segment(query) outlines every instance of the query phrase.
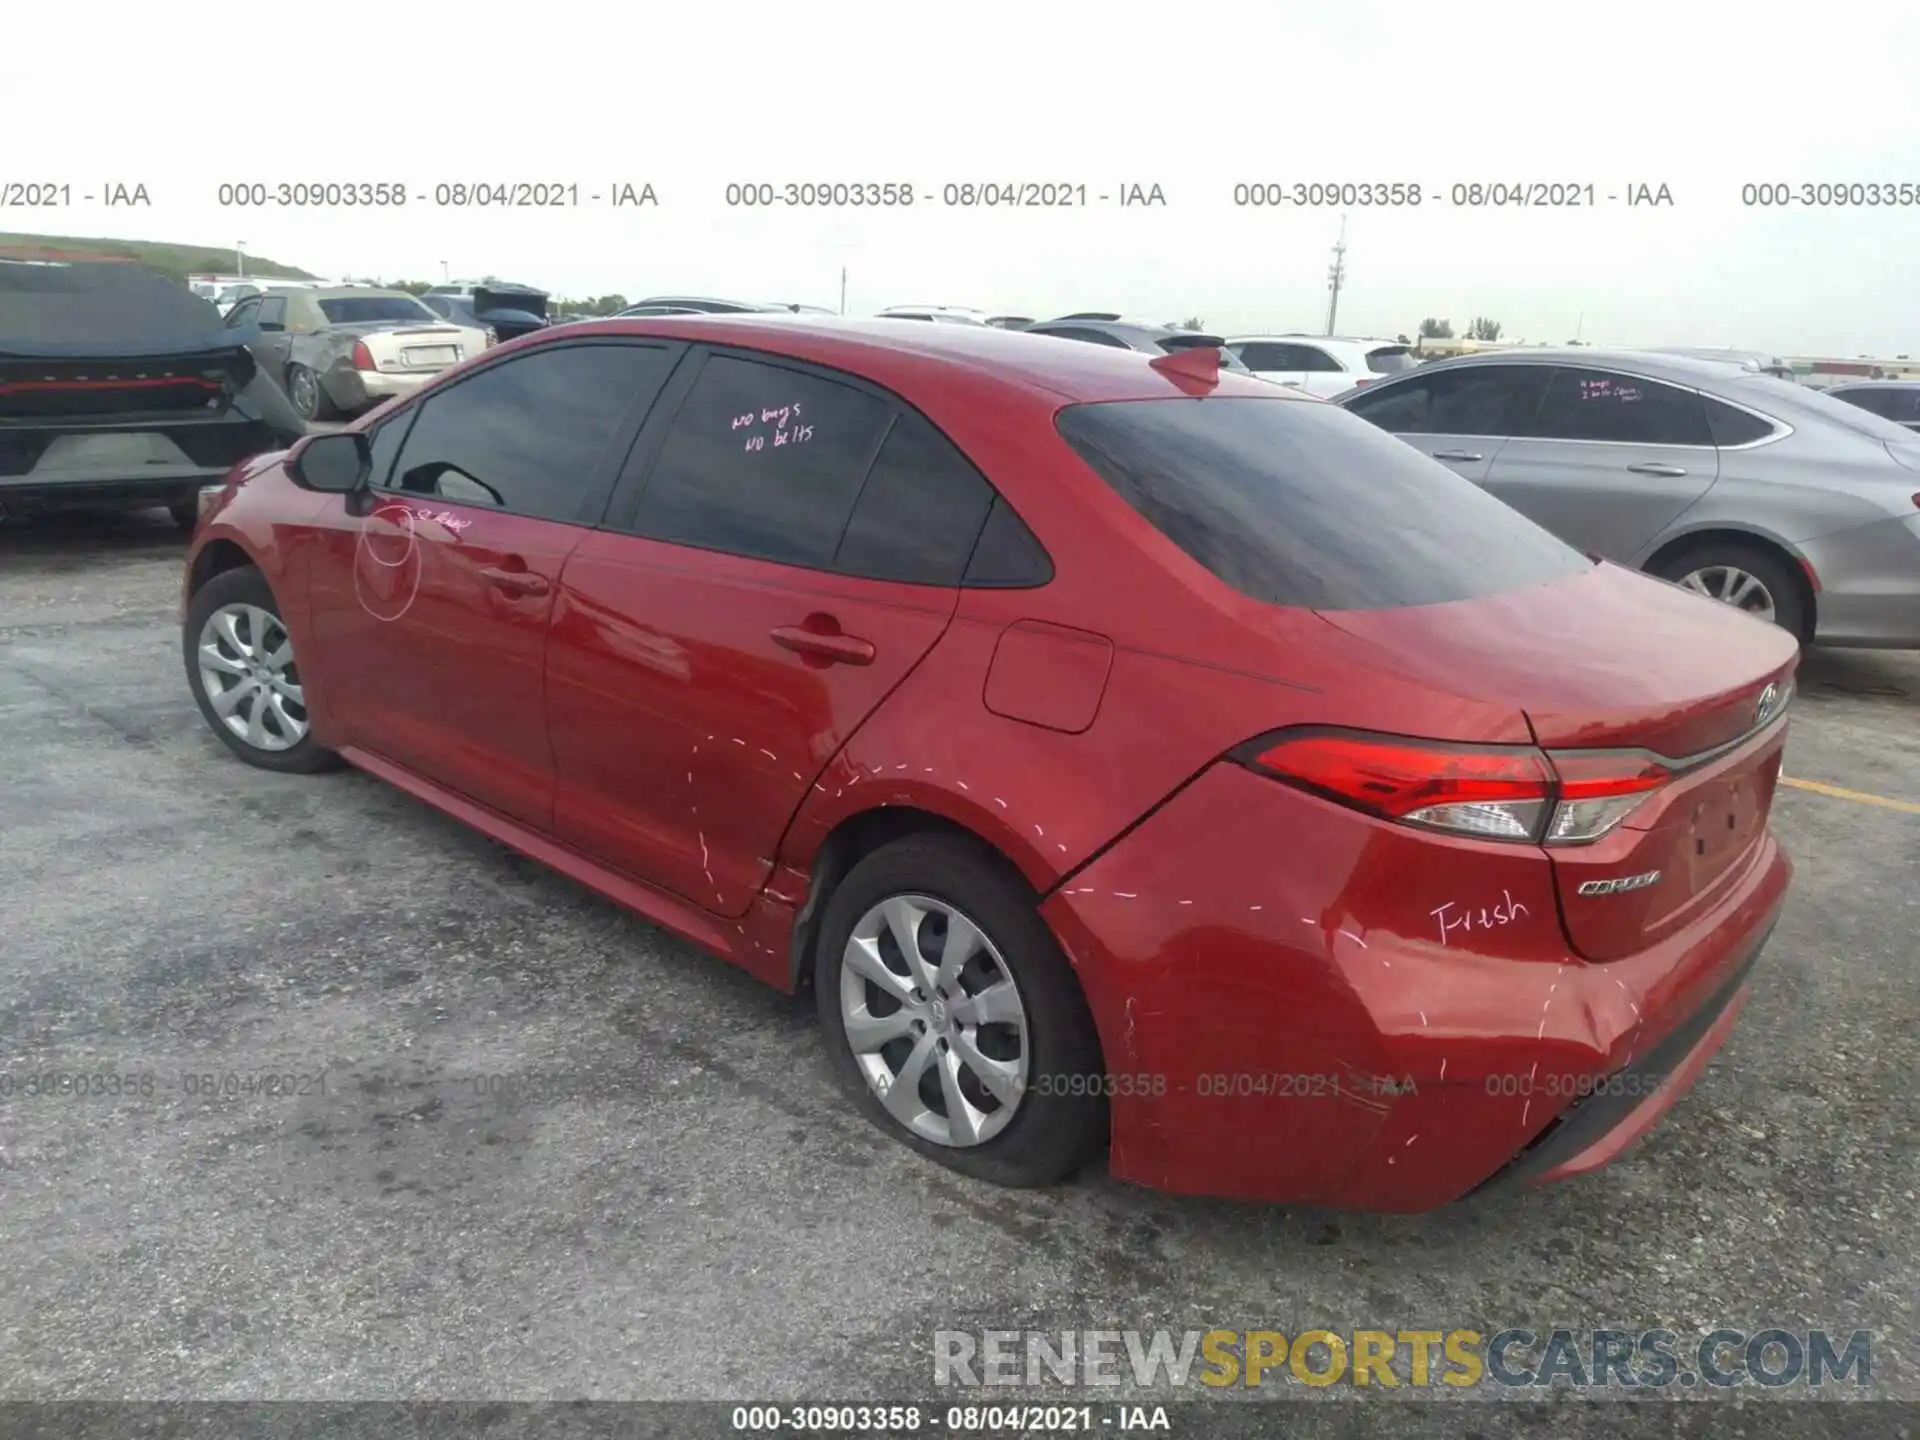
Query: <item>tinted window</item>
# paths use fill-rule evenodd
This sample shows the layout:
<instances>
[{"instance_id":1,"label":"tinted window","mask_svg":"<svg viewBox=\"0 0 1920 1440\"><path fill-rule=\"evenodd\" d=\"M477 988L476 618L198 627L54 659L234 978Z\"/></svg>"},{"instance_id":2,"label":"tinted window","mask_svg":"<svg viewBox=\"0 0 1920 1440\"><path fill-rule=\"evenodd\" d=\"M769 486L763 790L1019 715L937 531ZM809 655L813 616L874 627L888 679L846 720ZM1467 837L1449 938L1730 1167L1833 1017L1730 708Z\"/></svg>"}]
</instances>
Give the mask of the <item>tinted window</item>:
<instances>
[{"instance_id":1,"label":"tinted window","mask_svg":"<svg viewBox=\"0 0 1920 1440\"><path fill-rule=\"evenodd\" d=\"M1895 422L1882 418L1813 387L1759 375L1747 375L1736 378L1726 388L1729 395L1790 423L1831 423L1860 437L1880 442L1911 443L1911 434Z\"/></svg>"},{"instance_id":2,"label":"tinted window","mask_svg":"<svg viewBox=\"0 0 1920 1440\"><path fill-rule=\"evenodd\" d=\"M1044 548L1004 498L997 497L976 545L963 582L970 587L995 588L1030 588L1045 585L1054 577L1052 563Z\"/></svg>"},{"instance_id":3,"label":"tinted window","mask_svg":"<svg viewBox=\"0 0 1920 1440\"><path fill-rule=\"evenodd\" d=\"M903 413L895 421L863 486L833 562L837 570L876 579L950 586L959 584L996 493L945 437L920 416Z\"/></svg>"},{"instance_id":4,"label":"tinted window","mask_svg":"<svg viewBox=\"0 0 1920 1440\"><path fill-rule=\"evenodd\" d=\"M1574 574L1591 563L1488 493L1382 431L1330 405L1235 397L1085 404L1063 409L1057 422L1062 435L1112 488L1166 537L1227 584L1258 601L1323 609L1364 609L1440 603L1505 591Z\"/></svg>"},{"instance_id":5,"label":"tinted window","mask_svg":"<svg viewBox=\"0 0 1920 1440\"><path fill-rule=\"evenodd\" d=\"M1104 332L1074 327L1032 329L1028 333L1050 336L1103 345L1114 348L1131 348L1126 342Z\"/></svg>"},{"instance_id":6,"label":"tinted window","mask_svg":"<svg viewBox=\"0 0 1920 1440\"><path fill-rule=\"evenodd\" d=\"M580 345L537 350L481 371L425 401L401 452L392 488L554 520L598 519L581 513L601 473L605 447L630 409L657 393L671 367L673 353L663 348L626 345Z\"/></svg>"},{"instance_id":7,"label":"tinted window","mask_svg":"<svg viewBox=\"0 0 1920 1440\"><path fill-rule=\"evenodd\" d=\"M254 315L255 322L264 330L284 331L287 303L284 297L273 296L261 299L258 303L258 308Z\"/></svg>"},{"instance_id":8,"label":"tinted window","mask_svg":"<svg viewBox=\"0 0 1920 1440\"><path fill-rule=\"evenodd\" d=\"M415 406L404 410L375 427L369 434L371 457L368 482L375 487L386 488L390 485L395 460L421 407Z\"/></svg>"},{"instance_id":9,"label":"tinted window","mask_svg":"<svg viewBox=\"0 0 1920 1440\"><path fill-rule=\"evenodd\" d=\"M385 321L430 322L437 318L433 312L419 302L404 296L353 296L322 299L318 301L319 308L329 322L340 324Z\"/></svg>"},{"instance_id":10,"label":"tinted window","mask_svg":"<svg viewBox=\"0 0 1920 1440\"><path fill-rule=\"evenodd\" d=\"M799 371L726 356L708 358L674 420L647 481L634 522L635 530L653 538L817 568L830 566L892 407L869 393Z\"/></svg>"},{"instance_id":11,"label":"tinted window","mask_svg":"<svg viewBox=\"0 0 1920 1440\"><path fill-rule=\"evenodd\" d=\"M1257 342L1238 347L1237 352L1244 363L1253 371L1271 371L1297 369L1304 368L1292 362L1295 357L1295 347L1267 342Z\"/></svg>"},{"instance_id":12,"label":"tinted window","mask_svg":"<svg viewBox=\"0 0 1920 1440\"><path fill-rule=\"evenodd\" d=\"M1369 371L1378 374L1396 373L1415 368L1418 362L1408 346L1380 347L1367 353L1366 361Z\"/></svg>"},{"instance_id":13,"label":"tinted window","mask_svg":"<svg viewBox=\"0 0 1920 1440\"><path fill-rule=\"evenodd\" d=\"M254 300L245 300L234 306L228 313L224 323L229 328L239 328L254 322L259 308L259 302Z\"/></svg>"},{"instance_id":14,"label":"tinted window","mask_svg":"<svg viewBox=\"0 0 1920 1440\"><path fill-rule=\"evenodd\" d=\"M1339 372L1345 369L1334 356L1316 346L1301 345L1297 347L1303 363L1297 368L1312 372Z\"/></svg>"},{"instance_id":15,"label":"tinted window","mask_svg":"<svg viewBox=\"0 0 1920 1440\"><path fill-rule=\"evenodd\" d=\"M1714 443L1700 394L1635 376L1595 370L1565 368L1557 370L1529 434L1547 438L1653 445L1709 446Z\"/></svg>"},{"instance_id":16,"label":"tinted window","mask_svg":"<svg viewBox=\"0 0 1920 1440\"><path fill-rule=\"evenodd\" d=\"M1526 427L1546 390L1550 374L1546 367L1498 366L1470 366L1428 373L1371 390L1347 405L1353 413L1394 434L1512 435Z\"/></svg>"},{"instance_id":17,"label":"tinted window","mask_svg":"<svg viewBox=\"0 0 1920 1440\"><path fill-rule=\"evenodd\" d=\"M1722 448L1748 444L1764 438L1773 432L1774 425L1748 412L1706 396L1704 401L1708 423L1714 444Z\"/></svg>"},{"instance_id":18,"label":"tinted window","mask_svg":"<svg viewBox=\"0 0 1920 1440\"><path fill-rule=\"evenodd\" d=\"M1882 417L1892 418L1892 392L1866 389L1835 389L1828 392L1833 397Z\"/></svg>"}]
</instances>

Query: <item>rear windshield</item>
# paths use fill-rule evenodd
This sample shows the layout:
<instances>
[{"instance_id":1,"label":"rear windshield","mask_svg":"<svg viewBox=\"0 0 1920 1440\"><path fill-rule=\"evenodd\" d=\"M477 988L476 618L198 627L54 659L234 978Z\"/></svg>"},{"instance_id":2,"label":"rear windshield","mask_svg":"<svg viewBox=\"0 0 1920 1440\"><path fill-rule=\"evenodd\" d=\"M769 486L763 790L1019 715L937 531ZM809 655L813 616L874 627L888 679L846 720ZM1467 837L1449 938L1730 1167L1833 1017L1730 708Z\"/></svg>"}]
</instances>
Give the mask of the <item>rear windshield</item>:
<instances>
[{"instance_id":1,"label":"rear windshield","mask_svg":"<svg viewBox=\"0 0 1920 1440\"><path fill-rule=\"evenodd\" d=\"M347 324L387 321L432 322L440 318L424 305L411 299L395 296L355 296L322 299L317 302L325 318L332 323Z\"/></svg>"},{"instance_id":2,"label":"rear windshield","mask_svg":"<svg viewBox=\"0 0 1920 1440\"><path fill-rule=\"evenodd\" d=\"M1391 374L1415 368L1418 363L1409 346L1393 346L1374 349L1367 354L1366 359L1369 371L1376 374Z\"/></svg>"},{"instance_id":3,"label":"rear windshield","mask_svg":"<svg viewBox=\"0 0 1920 1440\"><path fill-rule=\"evenodd\" d=\"M1591 567L1589 560L1441 463L1336 406L1280 398L1218 397L1082 404L1067 407L1056 417L1060 434L1123 499L1188 555L1239 592L1262 602L1327 610L1378 609L1466 600L1557 580Z\"/></svg>"}]
</instances>

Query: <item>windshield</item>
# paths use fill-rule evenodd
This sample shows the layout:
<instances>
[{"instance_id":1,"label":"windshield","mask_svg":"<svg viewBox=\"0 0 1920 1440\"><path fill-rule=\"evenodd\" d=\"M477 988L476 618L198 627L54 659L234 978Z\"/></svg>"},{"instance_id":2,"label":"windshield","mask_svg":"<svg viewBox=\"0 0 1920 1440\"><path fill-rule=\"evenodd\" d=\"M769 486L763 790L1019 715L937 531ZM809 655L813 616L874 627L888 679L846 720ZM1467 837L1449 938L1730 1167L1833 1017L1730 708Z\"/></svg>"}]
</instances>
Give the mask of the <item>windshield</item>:
<instances>
[{"instance_id":1,"label":"windshield","mask_svg":"<svg viewBox=\"0 0 1920 1440\"><path fill-rule=\"evenodd\" d=\"M1390 608L1470 599L1560 579L1591 567L1586 558L1443 464L1338 407L1283 398L1219 397L1079 404L1062 409L1056 421L1060 434L1117 494L1186 554L1241 593L1265 603L1333 610Z\"/></svg>"},{"instance_id":2,"label":"windshield","mask_svg":"<svg viewBox=\"0 0 1920 1440\"><path fill-rule=\"evenodd\" d=\"M434 322L439 318L428 307L406 296L376 296L325 297L317 302L326 319L333 324L349 324L391 321L414 322Z\"/></svg>"}]
</instances>

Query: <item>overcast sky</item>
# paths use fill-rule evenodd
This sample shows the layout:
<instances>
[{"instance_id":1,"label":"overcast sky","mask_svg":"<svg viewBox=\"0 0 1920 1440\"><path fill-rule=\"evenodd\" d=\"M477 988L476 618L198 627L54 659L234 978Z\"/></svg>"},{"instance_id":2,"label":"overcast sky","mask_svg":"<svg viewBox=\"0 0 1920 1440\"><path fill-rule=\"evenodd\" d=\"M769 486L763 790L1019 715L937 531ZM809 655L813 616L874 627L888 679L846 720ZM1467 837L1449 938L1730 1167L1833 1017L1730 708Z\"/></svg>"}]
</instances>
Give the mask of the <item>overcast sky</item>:
<instances>
[{"instance_id":1,"label":"overcast sky","mask_svg":"<svg viewBox=\"0 0 1920 1440\"><path fill-rule=\"evenodd\" d=\"M1236 332L1322 328L1338 210L1236 208L1235 182L1402 182L1428 192L1419 209L1350 209L1341 331L1411 335L1423 315L1498 318L1508 338L1624 344L1722 344L1797 353L1920 353L1920 207L1811 210L1743 207L1743 182L1920 182L1920 12L1910 5L1796 6L1449 4L1000 4L581 5L554 0L513 10L429 3L336 9L15 5L0 62L0 181L71 182L70 210L0 210L0 229L232 244L318 273L429 279L493 272L569 295L693 292L838 306L844 264L850 313L906 302L969 305L1033 315L1100 308ZM217 187L233 181L401 181L418 198L396 211L222 209ZM910 181L921 200L898 211L740 210L725 203L728 182ZM1445 202L1455 183L1591 182L1601 203L1591 210L1456 209ZM577 182L578 209L436 209L435 185L472 180ZM1088 208L957 210L939 203L946 183L1084 182ZM78 198L112 180L147 185L150 210L106 210ZM653 184L659 207L620 211L586 199L621 182ZM1166 207L1123 209L1096 196L1158 183ZM1628 208L1626 192L1668 186L1671 207Z\"/></svg>"}]
</instances>

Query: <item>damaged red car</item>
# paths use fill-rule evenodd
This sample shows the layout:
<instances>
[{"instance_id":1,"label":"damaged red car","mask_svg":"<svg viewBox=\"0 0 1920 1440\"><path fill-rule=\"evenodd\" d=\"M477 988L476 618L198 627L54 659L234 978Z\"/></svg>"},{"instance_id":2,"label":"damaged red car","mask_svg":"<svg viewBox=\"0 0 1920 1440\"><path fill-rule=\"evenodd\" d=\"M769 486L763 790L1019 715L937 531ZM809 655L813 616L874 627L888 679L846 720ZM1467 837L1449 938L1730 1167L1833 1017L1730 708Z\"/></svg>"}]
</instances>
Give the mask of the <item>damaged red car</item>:
<instances>
[{"instance_id":1,"label":"damaged red car","mask_svg":"<svg viewBox=\"0 0 1920 1440\"><path fill-rule=\"evenodd\" d=\"M782 989L814 987L826 1046L851 1103L906 1145L961 1172L1013 1186L1055 1182L1104 1152L1115 1175L1166 1191L1404 1211L1589 1170L1614 1157L1678 1098L1729 1034L1792 873L1768 827L1799 653L1792 637L1733 609L1576 552L1439 464L1342 410L1222 369L1217 351L1149 357L1005 331L756 315L619 320L554 328L492 350L347 428L240 466L202 520L185 573L183 647L189 683L215 735L245 761L282 771L355 764Z\"/></svg>"}]
</instances>

